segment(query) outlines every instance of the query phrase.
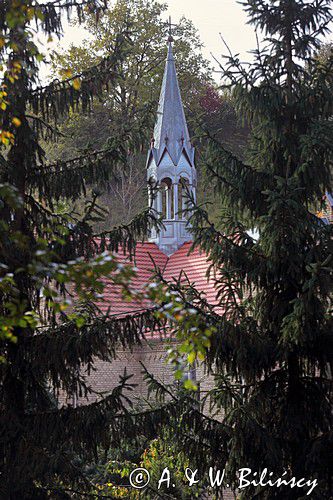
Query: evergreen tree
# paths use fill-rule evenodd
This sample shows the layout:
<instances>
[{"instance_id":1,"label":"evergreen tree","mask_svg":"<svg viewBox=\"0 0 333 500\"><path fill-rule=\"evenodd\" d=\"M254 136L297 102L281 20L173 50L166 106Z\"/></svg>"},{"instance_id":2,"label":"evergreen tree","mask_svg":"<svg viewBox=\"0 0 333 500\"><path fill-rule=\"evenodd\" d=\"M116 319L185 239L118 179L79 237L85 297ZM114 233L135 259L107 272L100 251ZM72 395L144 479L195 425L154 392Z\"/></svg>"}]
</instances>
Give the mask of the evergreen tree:
<instances>
[{"instance_id":1,"label":"evergreen tree","mask_svg":"<svg viewBox=\"0 0 333 500\"><path fill-rule=\"evenodd\" d=\"M137 216L129 225L116 227L95 238L91 228L91 222L102 215L96 202L97 194L87 204L83 219L62 210L62 203L77 198L91 186L102 185L112 177L114 166L122 162L125 169L128 144L133 140L129 130L126 136L114 137L103 149L87 151L70 160L47 163L41 144L41 138L58 139L57 122L73 110L88 111L94 97L117 84L118 70L131 40L129 26L124 24L115 41L112 53L95 66L75 75L40 86L38 75L43 56L35 40L35 32L48 37L61 35L63 16L74 10L80 20L94 12L97 16L105 5L101 0L54 0L44 4L31 0L6 0L0 3L0 52L3 78L0 96L2 149L0 158L1 234L0 254L1 270L0 293L1 360L0 369L0 455L1 473L0 496L7 499L31 499L55 497L59 484L79 488L86 481L73 460L77 456L91 458L101 444L106 446L114 440L120 445L119 421L116 417L129 405L124 389L131 389L125 374L118 387L108 396L99 402L78 408L69 406L59 409L54 399L58 391L63 391L71 398L89 392L81 367L92 368L94 356L108 361L114 357L117 342L127 346L139 341L145 330L155 328L156 320L150 311L121 319L100 316L91 305L103 288L101 277L111 273L110 277L130 298L132 294L129 285L133 271L119 266L104 250L117 250L120 245L129 252L133 251L136 239L142 239L156 220L147 210ZM86 305L77 311L65 309L71 292ZM125 426L130 430L130 420Z\"/></svg>"},{"instance_id":2,"label":"evergreen tree","mask_svg":"<svg viewBox=\"0 0 333 500\"><path fill-rule=\"evenodd\" d=\"M228 483L237 488L237 470L245 466L257 472L256 481L265 468L277 478L286 472L284 479L294 477L318 480L318 485L311 493L310 498L332 498L333 444L333 415L332 382L333 340L331 299L332 289L332 227L323 223L312 210L325 191L331 189L330 166L332 161L333 61L331 52L324 60L316 55L332 16L330 0L311 2L303 0L250 0L243 3L253 26L265 36L261 46L254 53L254 61L248 66L242 65L237 57L228 56L222 69L241 116L245 117L250 127L250 141L245 160L241 160L216 141L211 140L206 160L207 170L224 205L220 231L210 222L204 207L196 207L191 217L195 244L207 253L216 272L219 311L196 294L196 306L207 326L214 326L206 359L208 370L215 375L215 386L211 393L213 406L224 415L223 422L199 414L195 406L184 408L181 430L176 434L200 465L226 467ZM243 498L305 498L310 487L297 488L250 485L241 492ZM185 332L180 354L197 333ZM258 230L258 239L249 235L249 228Z\"/></svg>"}]
</instances>

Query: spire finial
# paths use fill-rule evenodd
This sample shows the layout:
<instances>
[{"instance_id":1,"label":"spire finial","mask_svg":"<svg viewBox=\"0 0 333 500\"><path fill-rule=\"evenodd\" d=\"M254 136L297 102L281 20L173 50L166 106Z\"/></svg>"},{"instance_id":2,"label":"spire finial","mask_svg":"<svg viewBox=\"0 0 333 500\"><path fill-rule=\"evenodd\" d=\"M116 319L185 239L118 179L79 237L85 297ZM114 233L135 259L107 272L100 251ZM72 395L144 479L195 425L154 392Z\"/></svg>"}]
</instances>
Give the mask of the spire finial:
<instances>
[{"instance_id":1,"label":"spire finial","mask_svg":"<svg viewBox=\"0 0 333 500\"><path fill-rule=\"evenodd\" d=\"M172 36L172 27L177 25L173 24L172 24L171 20L171 16L169 16L168 23L168 32L169 34L168 39L168 43L172 43L174 40Z\"/></svg>"}]
</instances>

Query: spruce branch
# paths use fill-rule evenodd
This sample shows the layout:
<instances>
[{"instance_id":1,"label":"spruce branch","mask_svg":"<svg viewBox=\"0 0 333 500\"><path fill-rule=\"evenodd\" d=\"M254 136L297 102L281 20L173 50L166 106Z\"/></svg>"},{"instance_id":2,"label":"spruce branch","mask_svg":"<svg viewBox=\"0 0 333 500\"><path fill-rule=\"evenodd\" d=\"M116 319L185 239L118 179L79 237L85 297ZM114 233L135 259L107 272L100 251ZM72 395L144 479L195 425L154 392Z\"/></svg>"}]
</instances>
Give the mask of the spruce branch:
<instances>
[{"instance_id":1,"label":"spruce branch","mask_svg":"<svg viewBox=\"0 0 333 500\"><path fill-rule=\"evenodd\" d=\"M164 227L161 219L148 207L135 216L129 224L122 224L109 231L104 231L94 235L98 247L101 251L108 250L115 252L122 251L132 257L134 256L136 242L144 240L153 228L159 230Z\"/></svg>"},{"instance_id":2,"label":"spruce branch","mask_svg":"<svg viewBox=\"0 0 333 500\"><path fill-rule=\"evenodd\" d=\"M99 317L86 323L79 328L75 321L67 321L51 329L41 328L37 334L27 339L23 342L18 354L26 359L30 363L30 368L37 379L46 377L52 382L52 386L56 389L63 389L69 394L77 394L83 390L86 394L89 389L84 380L84 375L80 378L77 373L84 368L88 373L94 369L94 360L98 358L107 361L112 361L116 356L117 348L130 349L135 345L141 345L147 336L157 331L164 332L165 324L155 316L154 310L145 311L130 315L109 317ZM41 357L35 364L34 355L37 349Z\"/></svg>"},{"instance_id":3,"label":"spruce branch","mask_svg":"<svg viewBox=\"0 0 333 500\"><path fill-rule=\"evenodd\" d=\"M58 136L66 137L66 135L60 131L58 127L54 127L41 118L41 117L29 114L26 114L26 118L27 118L33 121L33 128L36 134L45 140L57 140Z\"/></svg>"},{"instance_id":4,"label":"spruce branch","mask_svg":"<svg viewBox=\"0 0 333 500\"><path fill-rule=\"evenodd\" d=\"M85 21L88 12L95 15L96 20L98 20L100 13L104 11L107 7L107 0L52 0L46 3L35 0L31 0L32 7L35 11L35 19L37 27L46 34L50 35L55 34L59 37L63 31L62 20L62 13L65 11L69 20L72 15L74 10L77 16L78 21L81 25Z\"/></svg>"},{"instance_id":5,"label":"spruce branch","mask_svg":"<svg viewBox=\"0 0 333 500\"><path fill-rule=\"evenodd\" d=\"M102 150L89 152L68 160L60 161L50 164L36 166L32 171L29 180L30 184L40 192L47 193L50 198L57 200L61 198L75 199L82 194L85 194L89 185L106 184L115 173L115 166L126 161L125 153L122 144L114 141L111 146Z\"/></svg>"}]
</instances>

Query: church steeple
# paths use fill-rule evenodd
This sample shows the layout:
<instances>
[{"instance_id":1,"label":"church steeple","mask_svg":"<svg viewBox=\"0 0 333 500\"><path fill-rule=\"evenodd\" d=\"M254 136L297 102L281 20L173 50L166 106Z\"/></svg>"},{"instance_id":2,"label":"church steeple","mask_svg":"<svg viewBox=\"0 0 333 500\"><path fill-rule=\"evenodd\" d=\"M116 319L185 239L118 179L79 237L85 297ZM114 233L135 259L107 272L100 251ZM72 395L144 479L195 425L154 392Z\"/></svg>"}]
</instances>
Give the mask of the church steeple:
<instances>
[{"instance_id":1,"label":"church steeple","mask_svg":"<svg viewBox=\"0 0 333 500\"><path fill-rule=\"evenodd\" d=\"M191 236L188 230L188 223L182 211L185 207L186 201L186 190L189 189L195 197L196 179L196 171L194 161L194 148L191 144L180 92L172 49L172 38L170 33L168 41L168 49L154 132L151 142L147 160L147 179L150 185L157 185L157 194L154 200L153 208L162 215L165 228L158 233L151 234L149 240L157 243L161 250L169 254L176 250L186 241L191 241Z\"/></svg>"},{"instance_id":2,"label":"church steeple","mask_svg":"<svg viewBox=\"0 0 333 500\"><path fill-rule=\"evenodd\" d=\"M188 157L190 163L193 167L193 157L194 151L191 145L179 88L174 59L172 51L172 43L169 42L168 52L160 96L157 114L157 119L154 130L155 147L157 151L157 164L159 164L166 150L174 164L177 165L180 155L184 151Z\"/></svg>"}]
</instances>

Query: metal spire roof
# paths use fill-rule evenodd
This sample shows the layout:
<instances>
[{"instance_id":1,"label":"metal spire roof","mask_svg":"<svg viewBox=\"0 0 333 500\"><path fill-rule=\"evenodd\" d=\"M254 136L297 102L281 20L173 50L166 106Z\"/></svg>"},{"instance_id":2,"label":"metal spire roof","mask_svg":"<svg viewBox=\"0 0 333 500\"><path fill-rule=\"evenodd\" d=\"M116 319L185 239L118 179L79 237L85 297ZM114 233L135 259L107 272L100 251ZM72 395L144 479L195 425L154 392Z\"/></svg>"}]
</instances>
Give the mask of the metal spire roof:
<instances>
[{"instance_id":1,"label":"metal spire roof","mask_svg":"<svg viewBox=\"0 0 333 500\"><path fill-rule=\"evenodd\" d=\"M154 141L153 148L155 149L157 166L159 164L165 150L168 152L174 164L177 165L181 154L184 149L190 163L193 167L194 153L194 149L191 144L182 102L180 92L172 50L171 37L169 37L168 50L158 108L157 119L154 130Z\"/></svg>"}]
</instances>

